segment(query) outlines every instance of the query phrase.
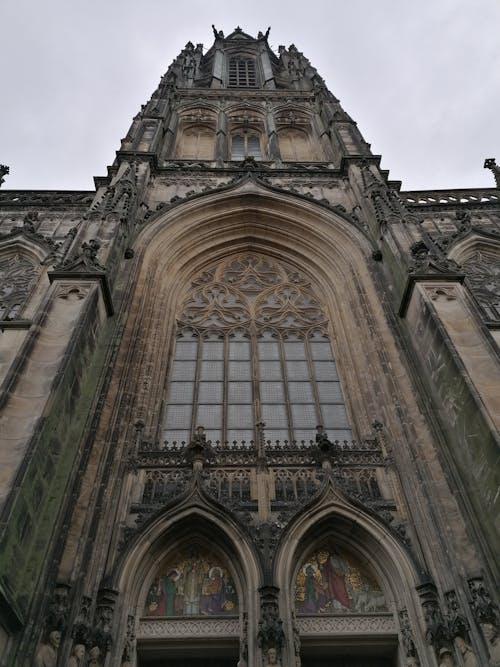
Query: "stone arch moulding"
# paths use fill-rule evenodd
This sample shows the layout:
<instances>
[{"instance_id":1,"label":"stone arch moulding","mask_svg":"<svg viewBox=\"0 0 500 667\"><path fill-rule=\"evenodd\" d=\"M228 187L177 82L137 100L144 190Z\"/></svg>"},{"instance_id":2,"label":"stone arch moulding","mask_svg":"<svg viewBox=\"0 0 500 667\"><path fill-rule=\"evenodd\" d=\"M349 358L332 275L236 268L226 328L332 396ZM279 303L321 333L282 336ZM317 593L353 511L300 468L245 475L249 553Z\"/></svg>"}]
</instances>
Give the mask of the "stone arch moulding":
<instances>
[{"instance_id":1,"label":"stone arch moulding","mask_svg":"<svg viewBox=\"0 0 500 667\"><path fill-rule=\"evenodd\" d=\"M365 387L366 368L374 364L360 335L366 322L359 300L358 286L362 284L378 326L387 326L381 314L378 295L371 275L369 242L355 226L338 214L289 194L270 191L247 178L240 186L191 200L166 213L161 214L144 229L135 244L139 285L145 280L155 288L135 300L130 317L144 318L149 307L158 336L149 338L147 329L142 329L145 342L144 354L148 355L148 347L161 340L165 360L172 345L177 307L187 287L208 264L245 251L261 253L293 265L310 280L323 301L328 320L332 323L332 343L345 386ZM356 391L351 391L351 411L357 415L356 437L362 437L371 430L371 421L377 413L373 395L360 399ZM147 392L137 392L138 401L148 400L149 409L138 408L142 414L158 414L159 407L151 409L151 399L160 404L166 375L166 365L155 363L154 376L147 380ZM363 334L371 338L371 334L367 331ZM153 425L146 423L150 431ZM161 391L155 396L158 387Z\"/></svg>"},{"instance_id":2,"label":"stone arch moulding","mask_svg":"<svg viewBox=\"0 0 500 667\"><path fill-rule=\"evenodd\" d=\"M176 503L153 520L130 547L115 578L116 588L122 593L119 610L119 629L117 637L124 637L132 619L137 640L137 657L143 656L156 647L168 648L169 641L176 645L197 642L201 646L216 633L223 644L228 645L237 657L239 651L239 643L244 623L248 620L248 632L256 632L253 620L256 616L257 603L255 593L261 584L260 567L253 549L244 533L222 510L198 495L196 486L180 506ZM212 577L213 569L222 568L224 578L234 585L234 597L237 601L237 610L233 614L228 606L220 613L207 613L208 592L200 587L198 601L199 609L179 609L169 617L145 616L145 608L155 581L164 568L170 565L168 576L173 569L176 577L186 576L182 568L196 557L201 564L197 576ZM173 561L185 558L180 568ZM184 589L176 584L176 593L184 593ZM207 570L207 562L212 564L211 570ZM117 657L122 648L117 646Z\"/></svg>"},{"instance_id":3,"label":"stone arch moulding","mask_svg":"<svg viewBox=\"0 0 500 667\"><path fill-rule=\"evenodd\" d=\"M404 660L404 649L397 649L399 628L398 614L404 611L409 617L416 649L424 662L427 650L419 628L420 613L416 588L422 582L418 568L406 548L374 517L348 502L329 485L321 498L294 522L283 536L275 560L275 578L282 592L283 609L295 610L287 619L290 624L287 634L289 655L294 655L294 637L300 636L301 652L307 652L308 646L323 646L325 650L343 642L369 646L385 646L386 653ZM353 564L370 577L380 591L377 595L362 580L357 596L346 579L346 588L349 592L349 612L340 605L330 610L326 604L325 613L308 613L308 609L295 601L297 577L301 569L305 570L306 562L316 565L313 556L319 555L329 545L333 545L341 561L346 555L351 574Z\"/></svg>"}]
</instances>

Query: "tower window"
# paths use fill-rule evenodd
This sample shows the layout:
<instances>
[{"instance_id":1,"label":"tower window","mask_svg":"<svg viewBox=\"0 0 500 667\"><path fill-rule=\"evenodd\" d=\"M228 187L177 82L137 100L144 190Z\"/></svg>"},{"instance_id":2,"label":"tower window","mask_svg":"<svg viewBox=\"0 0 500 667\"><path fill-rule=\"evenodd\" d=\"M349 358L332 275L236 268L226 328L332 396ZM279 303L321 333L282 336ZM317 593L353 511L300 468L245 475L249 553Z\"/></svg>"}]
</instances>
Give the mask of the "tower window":
<instances>
[{"instance_id":1,"label":"tower window","mask_svg":"<svg viewBox=\"0 0 500 667\"><path fill-rule=\"evenodd\" d=\"M209 440L248 443L256 438L255 425L264 423L264 438L269 441L308 441L314 438L317 423L323 425L331 439L350 440L351 434L323 311L306 279L293 269L261 255L247 254L230 259L206 273L194 283L180 313L178 337L170 373L167 405L162 438L168 442L188 442L197 426L204 426Z\"/></svg>"},{"instance_id":2,"label":"tower window","mask_svg":"<svg viewBox=\"0 0 500 667\"><path fill-rule=\"evenodd\" d=\"M240 134L236 134L232 136L231 145L231 160L242 160L248 157L252 157L258 160L261 158L259 135L243 132Z\"/></svg>"},{"instance_id":3,"label":"tower window","mask_svg":"<svg viewBox=\"0 0 500 667\"><path fill-rule=\"evenodd\" d=\"M228 87L256 87L256 72L255 61L250 58L233 57L229 61L229 74Z\"/></svg>"}]
</instances>

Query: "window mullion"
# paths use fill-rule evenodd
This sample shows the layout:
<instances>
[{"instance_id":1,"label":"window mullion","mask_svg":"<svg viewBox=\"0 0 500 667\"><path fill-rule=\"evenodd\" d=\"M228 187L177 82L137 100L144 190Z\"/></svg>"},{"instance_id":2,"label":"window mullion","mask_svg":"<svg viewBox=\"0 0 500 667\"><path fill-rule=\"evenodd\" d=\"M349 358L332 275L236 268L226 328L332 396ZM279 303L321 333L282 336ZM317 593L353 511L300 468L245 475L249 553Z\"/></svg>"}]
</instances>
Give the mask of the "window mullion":
<instances>
[{"instance_id":1,"label":"window mullion","mask_svg":"<svg viewBox=\"0 0 500 667\"><path fill-rule=\"evenodd\" d=\"M262 422L262 417L260 405L259 374L259 360L257 340L257 336L258 334L255 326L252 322L249 329L250 337L251 363L252 383L252 397L254 420L254 434L253 438L255 442L257 436L255 427L257 423Z\"/></svg>"},{"instance_id":2,"label":"window mullion","mask_svg":"<svg viewBox=\"0 0 500 667\"><path fill-rule=\"evenodd\" d=\"M224 360L223 369L223 399L222 422L222 429L221 438L223 444L228 440L227 432L228 410L228 390L229 380L228 376L229 370L229 333L224 331L224 341L223 356Z\"/></svg>"},{"instance_id":3,"label":"window mullion","mask_svg":"<svg viewBox=\"0 0 500 667\"><path fill-rule=\"evenodd\" d=\"M279 337L279 343L280 359L285 402L288 424L288 438L290 442L294 440L294 425L293 425L291 408L289 396L288 379L286 368L286 361L283 338L285 334L282 332Z\"/></svg>"},{"instance_id":4,"label":"window mullion","mask_svg":"<svg viewBox=\"0 0 500 667\"><path fill-rule=\"evenodd\" d=\"M201 367L202 351L202 337L201 332L197 332L198 336L198 340L196 362L195 376L194 381L193 401L190 430L190 440L192 440L194 433L194 429L200 424L195 424L195 420L198 410L199 387Z\"/></svg>"},{"instance_id":5,"label":"window mullion","mask_svg":"<svg viewBox=\"0 0 500 667\"><path fill-rule=\"evenodd\" d=\"M316 415L317 425L322 424L321 412L321 408L317 384L316 378L312 361L312 357L310 347L310 332L307 332L304 339L306 356L309 372L311 386L315 404Z\"/></svg>"}]
</instances>

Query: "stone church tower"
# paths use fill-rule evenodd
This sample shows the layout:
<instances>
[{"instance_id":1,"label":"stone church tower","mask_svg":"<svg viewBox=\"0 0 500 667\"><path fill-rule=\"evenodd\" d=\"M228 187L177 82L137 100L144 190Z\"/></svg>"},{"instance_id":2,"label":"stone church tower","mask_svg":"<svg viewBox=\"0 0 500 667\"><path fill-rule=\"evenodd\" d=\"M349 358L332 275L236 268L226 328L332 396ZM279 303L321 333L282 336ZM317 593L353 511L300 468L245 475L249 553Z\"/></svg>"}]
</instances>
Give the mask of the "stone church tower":
<instances>
[{"instance_id":1,"label":"stone church tower","mask_svg":"<svg viewBox=\"0 0 500 667\"><path fill-rule=\"evenodd\" d=\"M111 167L92 192L0 190L0 665L29 667L212 667L348 667L500 665L500 618L497 595L498 565L500 378L500 170L493 159L485 161L496 179L497 188L406 192L379 167L380 161L309 61L294 45L272 52L265 33L253 38L238 28L227 36L215 29L210 50L188 43L135 118Z\"/></svg>"}]
</instances>

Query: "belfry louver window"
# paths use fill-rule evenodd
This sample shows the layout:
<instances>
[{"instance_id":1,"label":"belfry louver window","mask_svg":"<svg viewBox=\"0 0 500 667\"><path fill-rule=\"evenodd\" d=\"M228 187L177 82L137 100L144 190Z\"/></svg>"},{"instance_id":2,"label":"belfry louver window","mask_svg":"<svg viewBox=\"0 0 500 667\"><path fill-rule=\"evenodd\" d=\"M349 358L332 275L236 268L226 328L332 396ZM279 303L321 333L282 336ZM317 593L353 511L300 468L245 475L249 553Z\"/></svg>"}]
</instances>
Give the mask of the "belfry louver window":
<instances>
[{"instance_id":1,"label":"belfry louver window","mask_svg":"<svg viewBox=\"0 0 500 667\"><path fill-rule=\"evenodd\" d=\"M233 57L229 59L229 68L228 87L254 87L257 85L255 60L251 58Z\"/></svg>"},{"instance_id":2,"label":"belfry louver window","mask_svg":"<svg viewBox=\"0 0 500 667\"><path fill-rule=\"evenodd\" d=\"M256 424L263 424L264 438L272 442L314 440L316 426L322 423L331 439L351 439L351 434L323 312L308 282L292 269L262 256L250 254L234 258L202 274L183 305L178 324L179 330L170 376L163 439L169 442L188 442L197 426L204 426L208 439L213 441L250 443L256 436Z\"/></svg>"},{"instance_id":3,"label":"belfry louver window","mask_svg":"<svg viewBox=\"0 0 500 667\"><path fill-rule=\"evenodd\" d=\"M260 160L261 156L259 136L245 130L241 130L241 134L239 133L233 134L231 138L231 160L238 161L252 156L255 160Z\"/></svg>"}]
</instances>

